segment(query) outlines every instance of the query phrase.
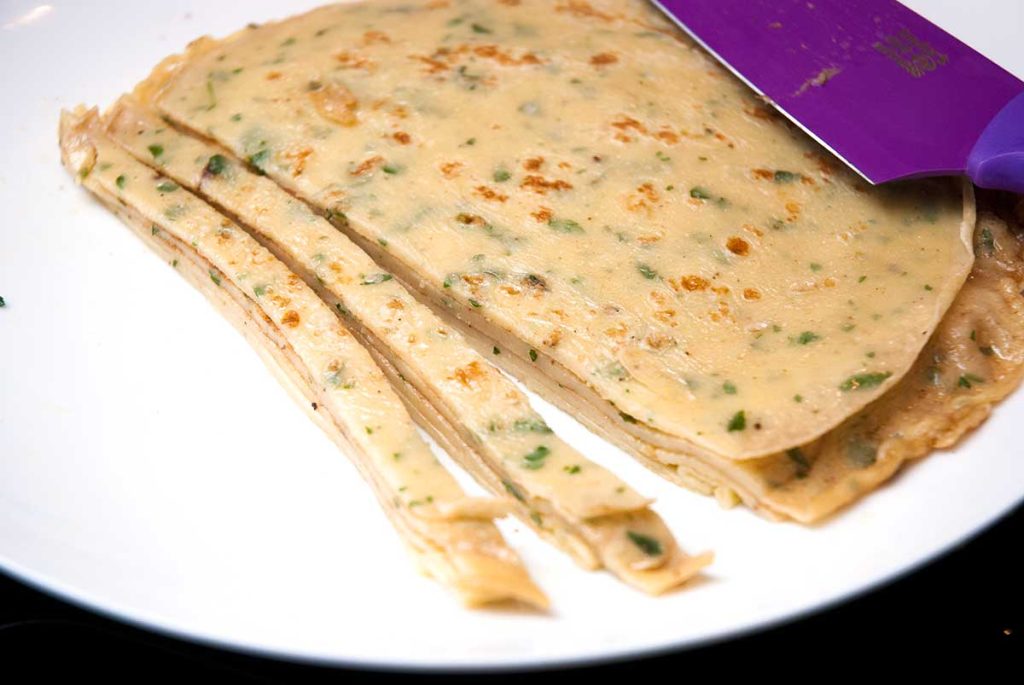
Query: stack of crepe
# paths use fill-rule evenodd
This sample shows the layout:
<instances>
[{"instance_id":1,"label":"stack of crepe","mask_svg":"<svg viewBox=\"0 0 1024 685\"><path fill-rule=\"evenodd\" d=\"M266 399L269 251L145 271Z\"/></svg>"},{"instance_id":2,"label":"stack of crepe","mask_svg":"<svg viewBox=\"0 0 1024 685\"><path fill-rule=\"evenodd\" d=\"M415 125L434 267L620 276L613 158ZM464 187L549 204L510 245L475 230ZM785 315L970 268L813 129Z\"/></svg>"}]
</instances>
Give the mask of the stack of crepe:
<instances>
[{"instance_id":1,"label":"stack of crepe","mask_svg":"<svg viewBox=\"0 0 1024 685\"><path fill-rule=\"evenodd\" d=\"M151 76L102 115L83 107L62 117L61 143L67 167L227 314L358 465L423 567L473 604L514 598L542 606L546 600L489 519L511 512L586 568L606 568L634 587L656 594L682 584L710 561L710 555L687 556L643 496L557 438L499 366L664 477L730 505L741 502L769 518L815 522L879 485L907 461L956 442L1019 383L1024 365L1024 270L1018 206L987 196L979 213L972 188L945 180L869 188L779 118L641 1L378 1L327 6L281 22L249 27L223 40L202 38L158 66ZM496 498L467 498L417 435L415 421Z\"/></svg>"}]
</instances>

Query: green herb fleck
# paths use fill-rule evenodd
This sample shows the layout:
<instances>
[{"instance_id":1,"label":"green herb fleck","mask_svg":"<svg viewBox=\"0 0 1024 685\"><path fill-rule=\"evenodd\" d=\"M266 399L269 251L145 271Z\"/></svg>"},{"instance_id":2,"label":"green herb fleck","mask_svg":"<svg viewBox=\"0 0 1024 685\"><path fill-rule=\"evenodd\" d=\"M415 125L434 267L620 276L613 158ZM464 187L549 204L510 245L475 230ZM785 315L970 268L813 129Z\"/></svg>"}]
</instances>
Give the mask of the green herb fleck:
<instances>
[{"instance_id":1,"label":"green herb fleck","mask_svg":"<svg viewBox=\"0 0 1024 685\"><path fill-rule=\"evenodd\" d=\"M727 432L736 432L745 430L746 426L746 418L744 409L735 413L729 421L727 425Z\"/></svg>"},{"instance_id":2,"label":"green herb fleck","mask_svg":"<svg viewBox=\"0 0 1024 685\"><path fill-rule=\"evenodd\" d=\"M399 173L402 169L402 167L395 165L388 164L381 167L382 171L387 174L391 175L395 175Z\"/></svg>"},{"instance_id":3,"label":"green herb fleck","mask_svg":"<svg viewBox=\"0 0 1024 685\"><path fill-rule=\"evenodd\" d=\"M729 381L725 381L722 385L722 389L725 394L731 395L735 395L737 392L737 386L733 383Z\"/></svg>"},{"instance_id":4,"label":"green herb fleck","mask_svg":"<svg viewBox=\"0 0 1024 685\"><path fill-rule=\"evenodd\" d=\"M957 383L958 387L969 389L973 387L974 384L984 383L984 379L972 373L966 373L960 376Z\"/></svg>"},{"instance_id":5,"label":"green herb fleck","mask_svg":"<svg viewBox=\"0 0 1024 685\"><path fill-rule=\"evenodd\" d=\"M656 156L660 161L665 162L670 162L672 158L662 151L656 151Z\"/></svg>"},{"instance_id":6,"label":"green herb fleck","mask_svg":"<svg viewBox=\"0 0 1024 685\"><path fill-rule=\"evenodd\" d=\"M786 455L795 464L795 478L802 479L806 478L811 468L811 464L807 459L802 450L797 446L786 451Z\"/></svg>"},{"instance_id":7,"label":"green herb fleck","mask_svg":"<svg viewBox=\"0 0 1024 685\"><path fill-rule=\"evenodd\" d=\"M642 551L646 556L660 556L663 552L662 546L658 540L646 535L632 531L627 531L627 538Z\"/></svg>"},{"instance_id":8,"label":"green herb fleck","mask_svg":"<svg viewBox=\"0 0 1024 685\"><path fill-rule=\"evenodd\" d=\"M563 469L567 474L571 475L575 475L581 472L581 466L577 464L569 465L563 467Z\"/></svg>"},{"instance_id":9,"label":"green herb fleck","mask_svg":"<svg viewBox=\"0 0 1024 685\"><path fill-rule=\"evenodd\" d=\"M583 227L577 222L571 219L560 219L552 218L548 222L549 227L561 233L583 233L584 231Z\"/></svg>"},{"instance_id":10,"label":"green herb fleck","mask_svg":"<svg viewBox=\"0 0 1024 685\"><path fill-rule=\"evenodd\" d=\"M0 296L0 308L4 307L6 306L6 302L2 296Z\"/></svg>"},{"instance_id":11,"label":"green herb fleck","mask_svg":"<svg viewBox=\"0 0 1024 685\"><path fill-rule=\"evenodd\" d=\"M867 373L856 374L848 378L839 385L839 389L843 391L859 390L871 388L875 387L881 384L893 374L890 372L865 372Z\"/></svg>"},{"instance_id":12,"label":"green herb fleck","mask_svg":"<svg viewBox=\"0 0 1024 685\"><path fill-rule=\"evenodd\" d=\"M121 174L116 178L115 182L116 186L120 189L124 189L126 185L127 179L125 175Z\"/></svg>"},{"instance_id":13,"label":"green herb fleck","mask_svg":"<svg viewBox=\"0 0 1024 685\"><path fill-rule=\"evenodd\" d=\"M690 189L690 197L697 199L711 199L712 197L710 192L704 188L699 186L695 186Z\"/></svg>"},{"instance_id":14,"label":"green herb fleck","mask_svg":"<svg viewBox=\"0 0 1024 685\"><path fill-rule=\"evenodd\" d=\"M474 33L483 34L489 34L493 32L486 27L480 24L476 23L472 23L471 28Z\"/></svg>"},{"instance_id":15,"label":"green herb fleck","mask_svg":"<svg viewBox=\"0 0 1024 685\"><path fill-rule=\"evenodd\" d=\"M821 339L821 336L811 331L804 331L791 340L796 344L805 345Z\"/></svg>"},{"instance_id":16,"label":"green herb fleck","mask_svg":"<svg viewBox=\"0 0 1024 685\"><path fill-rule=\"evenodd\" d=\"M549 434L553 432L551 428L541 419L528 418L526 419L519 419L514 422L512 427L515 432L532 432L544 434Z\"/></svg>"},{"instance_id":17,"label":"green herb fleck","mask_svg":"<svg viewBox=\"0 0 1024 685\"><path fill-rule=\"evenodd\" d=\"M269 149L265 148L248 157L248 163L255 168L257 174L262 175L266 175L265 166L270 159L271 153Z\"/></svg>"},{"instance_id":18,"label":"green herb fleck","mask_svg":"<svg viewBox=\"0 0 1024 685\"><path fill-rule=\"evenodd\" d=\"M496 346L494 346L492 350L492 353L495 355L500 355L501 353L500 349Z\"/></svg>"},{"instance_id":19,"label":"green herb fleck","mask_svg":"<svg viewBox=\"0 0 1024 685\"><path fill-rule=\"evenodd\" d=\"M496 182L503 182L507 181L511 178L511 174L508 170L504 169L497 169L493 174L493 180Z\"/></svg>"},{"instance_id":20,"label":"green herb fleck","mask_svg":"<svg viewBox=\"0 0 1024 685\"><path fill-rule=\"evenodd\" d=\"M240 113L236 113L231 116L230 119L233 122L238 122L242 120L242 114Z\"/></svg>"},{"instance_id":21,"label":"green herb fleck","mask_svg":"<svg viewBox=\"0 0 1024 685\"><path fill-rule=\"evenodd\" d=\"M219 175L223 173L228 166L228 161L222 154L215 154L210 157L204 170L204 172L214 175Z\"/></svg>"},{"instance_id":22,"label":"green herb fleck","mask_svg":"<svg viewBox=\"0 0 1024 685\"><path fill-rule=\"evenodd\" d=\"M148 145L148 150L151 154L154 159L158 159L160 157L164 154L164 147L158 144Z\"/></svg>"},{"instance_id":23,"label":"green herb fleck","mask_svg":"<svg viewBox=\"0 0 1024 685\"><path fill-rule=\"evenodd\" d=\"M253 288L254 295L257 297L262 297L266 293L267 285L258 285Z\"/></svg>"},{"instance_id":24,"label":"green herb fleck","mask_svg":"<svg viewBox=\"0 0 1024 685\"><path fill-rule=\"evenodd\" d=\"M637 424L638 422L636 418L629 414L621 411L619 413L620 418L625 422L631 424Z\"/></svg>"},{"instance_id":25,"label":"green herb fleck","mask_svg":"<svg viewBox=\"0 0 1024 685\"><path fill-rule=\"evenodd\" d=\"M524 497L520 492L513 484L508 481L503 481L503 484L507 492L520 502L524 502L526 501Z\"/></svg>"},{"instance_id":26,"label":"green herb fleck","mask_svg":"<svg viewBox=\"0 0 1024 685\"><path fill-rule=\"evenodd\" d=\"M823 268L821 264L813 262L809 264L810 271L817 272L819 271Z\"/></svg>"},{"instance_id":27,"label":"green herb fleck","mask_svg":"<svg viewBox=\"0 0 1024 685\"><path fill-rule=\"evenodd\" d=\"M468 300L471 306L475 308L479 308L483 305L478 301L472 298L469 298Z\"/></svg>"},{"instance_id":28,"label":"green herb fleck","mask_svg":"<svg viewBox=\"0 0 1024 685\"><path fill-rule=\"evenodd\" d=\"M981 232L979 242L986 255L990 255L994 252L995 246L994 238L990 229L984 228Z\"/></svg>"},{"instance_id":29,"label":"green herb fleck","mask_svg":"<svg viewBox=\"0 0 1024 685\"><path fill-rule=\"evenodd\" d=\"M221 284L221 277L216 273L212 270L208 271L211 281L218 286L222 285Z\"/></svg>"},{"instance_id":30,"label":"green herb fleck","mask_svg":"<svg viewBox=\"0 0 1024 685\"><path fill-rule=\"evenodd\" d=\"M933 289L933 287L931 285L927 284L924 285L924 290L928 291L932 291Z\"/></svg>"},{"instance_id":31,"label":"green herb fleck","mask_svg":"<svg viewBox=\"0 0 1024 685\"><path fill-rule=\"evenodd\" d=\"M171 181L165 180L156 186L156 188L159 192L164 193L174 192L178 189L178 185Z\"/></svg>"},{"instance_id":32,"label":"green herb fleck","mask_svg":"<svg viewBox=\"0 0 1024 685\"><path fill-rule=\"evenodd\" d=\"M656 271L646 264L642 263L639 263L635 266L640 273L645 279L652 280L656 279L659 275Z\"/></svg>"},{"instance_id":33,"label":"green herb fleck","mask_svg":"<svg viewBox=\"0 0 1024 685\"><path fill-rule=\"evenodd\" d=\"M540 444L537 448L523 457L522 467L531 470L537 470L544 466L545 460L550 454L550 448Z\"/></svg>"},{"instance_id":34,"label":"green herb fleck","mask_svg":"<svg viewBox=\"0 0 1024 685\"><path fill-rule=\"evenodd\" d=\"M778 183L788 183L792 182L798 178L800 174L784 170L776 170L773 175L773 180Z\"/></svg>"},{"instance_id":35,"label":"green herb fleck","mask_svg":"<svg viewBox=\"0 0 1024 685\"><path fill-rule=\"evenodd\" d=\"M865 275L863 275L858 278L858 283L860 283L864 282L867 278L867 276Z\"/></svg>"},{"instance_id":36,"label":"green herb fleck","mask_svg":"<svg viewBox=\"0 0 1024 685\"><path fill-rule=\"evenodd\" d=\"M538 352L534 349L530 349L529 352L529 356L532 362L536 362L538 357Z\"/></svg>"},{"instance_id":37,"label":"green herb fleck","mask_svg":"<svg viewBox=\"0 0 1024 685\"><path fill-rule=\"evenodd\" d=\"M859 438L855 437L848 442L846 450L846 455L849 461L855 466L861 468L865 468L875 464L877 457L877 447L874 445Z\"/></svg>"}]
</instances>

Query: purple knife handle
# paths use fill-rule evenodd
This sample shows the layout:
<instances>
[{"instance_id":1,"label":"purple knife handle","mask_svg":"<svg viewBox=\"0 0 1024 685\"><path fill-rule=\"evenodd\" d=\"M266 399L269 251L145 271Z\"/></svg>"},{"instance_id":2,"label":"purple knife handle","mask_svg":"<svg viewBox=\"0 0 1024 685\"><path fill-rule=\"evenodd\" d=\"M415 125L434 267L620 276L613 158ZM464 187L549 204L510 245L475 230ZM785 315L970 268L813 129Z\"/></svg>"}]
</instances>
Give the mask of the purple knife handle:
<instances>
[{"instance_id":1,"label":"purple knife handle","mask_svg":"<svg viewBox=\"0 0 1024 685\"><path fill-rule=\"evenodd\" d=\"M1024 92L1014 98L998 112L984 130L969 155L967 163L967 174L979 187L1005 190L1024 194Z\"/></svg>"}]
</instances>

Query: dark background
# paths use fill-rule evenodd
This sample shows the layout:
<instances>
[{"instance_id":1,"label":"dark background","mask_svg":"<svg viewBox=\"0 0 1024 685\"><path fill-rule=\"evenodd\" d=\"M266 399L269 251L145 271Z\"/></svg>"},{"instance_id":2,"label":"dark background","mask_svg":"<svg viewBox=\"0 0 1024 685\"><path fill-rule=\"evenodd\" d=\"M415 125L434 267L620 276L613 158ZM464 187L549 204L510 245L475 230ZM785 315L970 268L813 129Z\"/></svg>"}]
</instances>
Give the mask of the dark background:
<instances>
[{"instance_id":1,"label":"dark background","mask_svg":"<svg viewBox=\"0 0 1024 685\"><path fill-rule=\"evenodd\" d=\"M617 678L648 678L680 683L697 668L713 668L724 676L752 669L764 676L793 674L794 665L805 670L810 663L828 663L831 676L842 675L845 669L869 666L882 672L897 663L907 666L965 664L986 670L1004 664L1017 668L1003 672L1000 681L1018 681L1024 661L1024 590L1020 547L1024 537L1024 506L1019 506L996 525L915 573L849 602L769 630L696 649L582 669L530 675L530 679L558 680L577 675L607 675ZM0 574L0 678L28 667L34 683L51 676L99 676L109 679L206 676L217 682L288 683L339 681L374 683L393 678L393 674L341 670L272 660L196 645L124 625L62 601ZM470 680L472 676L435 675L418 679L445 682Z\"/></svg>"}]
</instances>

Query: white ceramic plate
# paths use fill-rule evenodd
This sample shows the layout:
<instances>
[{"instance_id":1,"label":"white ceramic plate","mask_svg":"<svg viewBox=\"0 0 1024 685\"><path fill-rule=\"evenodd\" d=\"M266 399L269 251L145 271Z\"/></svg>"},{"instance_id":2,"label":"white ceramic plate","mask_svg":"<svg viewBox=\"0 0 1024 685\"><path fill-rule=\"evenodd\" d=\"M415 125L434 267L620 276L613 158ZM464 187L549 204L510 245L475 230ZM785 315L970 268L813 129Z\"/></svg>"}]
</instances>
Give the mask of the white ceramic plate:
<instances>
[{"instance_id":1,"label":"white ceramic plate","mask_svg":"<svg viewBox=\"0 0 1024 685\"><path fill-rule=\"evenodd\" d=\"M291 657L393 667L532 666L616 657L691 645L786 619L841 599L922 563L994 520L1024 495L1019 426L1024 417L1024 391L1003 404L989 421L955 451L935 454L850 510L818 528L766 523L744 509L722 510L711 500L668 485L545 404L545 417L573 443L658 500L657 508L690 551L714 548L719 557L704 580L660 600L640 596L604 573L584 573L516 523L501 524L555 604L551 615L463 610L436 584L419 576L355 470L287 397L239 335L184 281L74 184L59 165L56 132L59 108L82 102L105 105L148 73L149 67L202 33L225 34L249 22L287 15L313 4L308 0L114 2L0 0L0 208L0 294L8 303L0 312L0 566L23 579L115 616L192 638ZM913 3L1021 75L1024 62L1018 43L1024 12L1018 2L963 3L923 1Z\"/></svg>"}]
</instances>

